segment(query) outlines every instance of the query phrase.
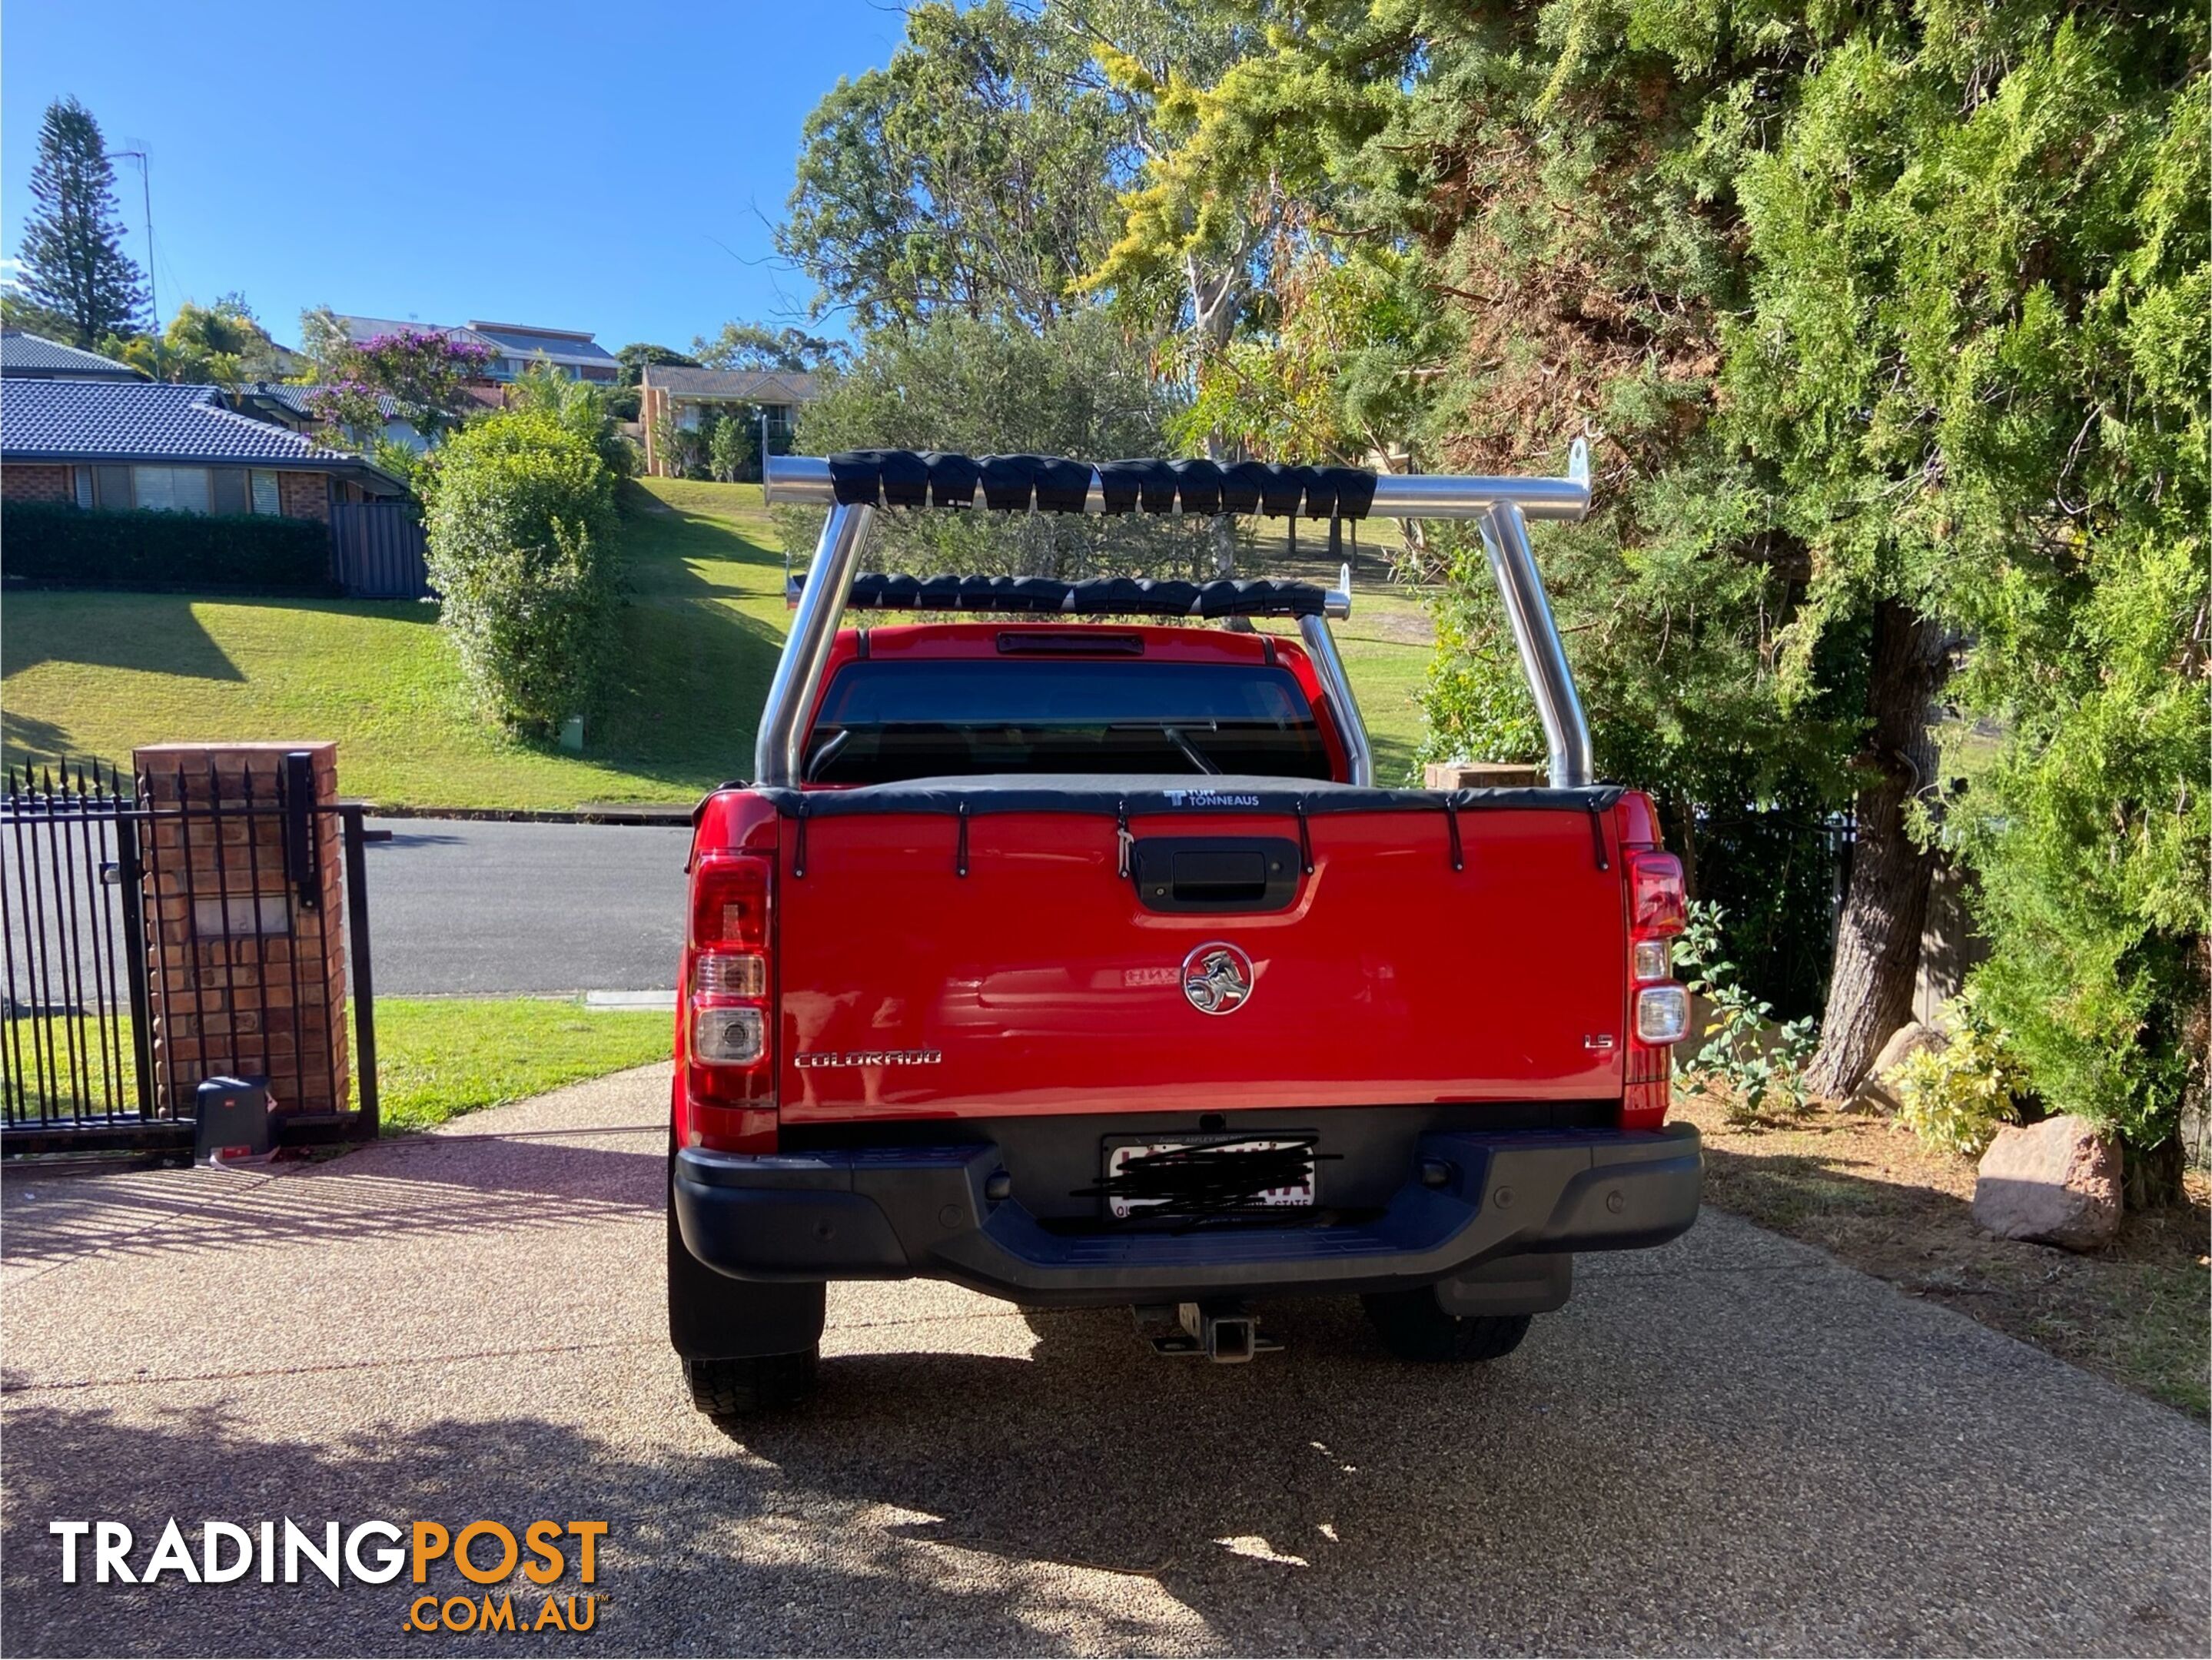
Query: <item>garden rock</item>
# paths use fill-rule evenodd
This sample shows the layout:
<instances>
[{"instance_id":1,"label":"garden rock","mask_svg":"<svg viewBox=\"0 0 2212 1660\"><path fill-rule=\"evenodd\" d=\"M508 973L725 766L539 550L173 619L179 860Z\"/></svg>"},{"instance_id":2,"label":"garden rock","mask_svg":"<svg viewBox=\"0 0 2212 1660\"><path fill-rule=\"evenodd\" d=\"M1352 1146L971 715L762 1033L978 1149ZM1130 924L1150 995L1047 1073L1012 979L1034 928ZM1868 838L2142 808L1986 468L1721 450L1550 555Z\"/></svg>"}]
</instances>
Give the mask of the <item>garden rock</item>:
<instances>
[{"instance_id":1,"label":"garden rock","mask_svg":"<svg viewBox=\"0 0 2212 1660\"><path fill-rule=\"evenodd\" d=\"M1980 1161L1972 1205L1974 1222L1999 1237L2048 1243L2081 1252L2108 1243L2118 1233L2122 1216L2122 1164L2118 1146L2082 1117L2065 1114L2026 1128L2008 1128L2000 1132Z\"/></svg>"},{"instance_id":2,"label":"garden rock","mask_svg":"<svg viewBox=\"0 0 2212 1660\"><path fill-rule=\"evenodd\" d=\"M1866 1078L1853 1096L1851 1105L1863 1109L1869 1108L1893 1115L1903 1104L1891 1080L1893 1073L1914 1055L1925 1051L1940 1051L1948 1044L1948 1034L1942 1028L1929 1023L1913 1022L1895 1031L1880 1052Z\"/></svg>"}]
</instances>

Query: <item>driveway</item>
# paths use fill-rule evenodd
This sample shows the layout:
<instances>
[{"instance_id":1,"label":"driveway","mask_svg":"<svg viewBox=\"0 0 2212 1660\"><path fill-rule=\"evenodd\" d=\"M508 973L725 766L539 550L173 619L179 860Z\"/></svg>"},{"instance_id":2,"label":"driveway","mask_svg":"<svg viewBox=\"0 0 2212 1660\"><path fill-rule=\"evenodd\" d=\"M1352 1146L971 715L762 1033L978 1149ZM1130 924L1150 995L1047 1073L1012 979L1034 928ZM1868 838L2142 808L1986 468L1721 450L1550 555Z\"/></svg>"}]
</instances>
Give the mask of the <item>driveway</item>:
<instances>
[{"instance_id":1,"label":"driveway","mask_svg":"<svg viewBox=\"0 0 2212 1660\"><path fill-rule=\"evenodd\" d=\"M646 990L673 986L684 920L689 828L425 819L369 819L368 827L391 835L365 848L375 988L392 995L460 994L495 995L602 989Z\"/></svg>"},{"instance_id":2,"label":"driveway","mask_svg":"<svg viewBox=\"0 0 2212 1660\"><path fill-rule=\"evenodd\" d=\"M927 1283L834 1288L819 1403L732 1444L690 1411L659 1329L664 1073L647 1068L319 1164L68 1179L10 1177L4 1195L5 1577L0 1644L9 1652L2208 1652L2207 1444L2202 1425L1734 1219L1716 1215L1665 1250L1586 1261L1575 1301L1489 1368L1412 1370L1384 1357L1347 1301L1263 1310L1288 1349L1239 1369L1153 1359L1112 1310L1039 1316ZM123 1519L146 1549L165 1518L256 1520L603 1518L598 1623L586 1635L418 1636L401 1629L415 1587L349 1585L62 1586L50 1519ZM427 1590L469 1590L439 1567Z\"/></svg>"}]
</instances>

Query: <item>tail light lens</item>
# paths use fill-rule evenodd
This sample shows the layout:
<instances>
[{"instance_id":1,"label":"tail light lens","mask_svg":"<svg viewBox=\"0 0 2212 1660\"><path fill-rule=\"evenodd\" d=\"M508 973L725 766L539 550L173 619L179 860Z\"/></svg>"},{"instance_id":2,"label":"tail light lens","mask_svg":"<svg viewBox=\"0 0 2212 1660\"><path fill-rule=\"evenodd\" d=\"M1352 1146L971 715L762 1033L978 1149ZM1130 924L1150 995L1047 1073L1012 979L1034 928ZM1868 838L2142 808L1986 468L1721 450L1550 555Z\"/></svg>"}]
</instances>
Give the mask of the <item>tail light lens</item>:
<instances>
[{"instance_id":1,"label":"tail light lens","mask_svg":"<svg viewBox=\"0 0 2212 1660\"><path fill-rule=\"evenodd\" d=\"M686 1112L683 1134L689 1144L734 1151L773 1151L775 1140L775 1093L770 948L775 864L773 854L750 851L708 853L696 860L692 876L690 925L684 965L684 1012L679 1031Z\"/></svg>"},{"instance_id":2,"label":"tail light lens","mask_svg":"<svg viewBox=\"0 0 2212 1660\"><path fill-rule=\"evenodd\" d=\"M1622 1116L1624 1128L1655 1129L1663 1124L1670 1104L1672 1045L1688 1034L1690 1011L1687 992L1671 982L1671 941L1686 925L1686 897L1680 861L1673 854L1647 848L1626 853L1632 1017Z\"/></svg>"},{"instance_id":3,"label":"tail light lens","mask_svg":"<svg viewBox=\"0 0 2212 1660\"><path fill-rule=\"evenodd\" d=\"M1632 933L1637 938L1668 938L1680 933L1686 924L1686 899L1681 866L1678 857L1663 852L1641 851L1630 854L1628 860Z\"/></svg>"}]
</instances>

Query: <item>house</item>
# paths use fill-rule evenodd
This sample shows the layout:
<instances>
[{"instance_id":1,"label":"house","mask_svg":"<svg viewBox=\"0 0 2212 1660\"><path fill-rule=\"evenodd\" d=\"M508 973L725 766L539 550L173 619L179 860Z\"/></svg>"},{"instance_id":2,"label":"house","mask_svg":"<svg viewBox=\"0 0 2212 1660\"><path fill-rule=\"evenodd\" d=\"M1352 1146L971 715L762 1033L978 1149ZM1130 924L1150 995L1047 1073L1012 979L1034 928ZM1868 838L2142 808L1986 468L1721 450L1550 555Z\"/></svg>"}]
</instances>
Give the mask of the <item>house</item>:
<instances>
[{"instance_id":1,"label":"house","mask_svg":"<svg viewBox=\"0 0 2212 1660\"><path fill-rule=\"evenodd\" d=\"M0 378L52 380L143 383L148 377L131 365L10 326L0 331Z\"/></svg>"},{"instance_id":2,"label":"house","mask_svg":"<svg viewBox=\"0 0 2212 1660\"><path fill-rule=\"evenodd\" d=\"M503 381L517 379L537 361L546 361L570 378L613 386L619 380L621 366L617 359L598 344L588 331L574 331L472 319L469 325L470 333L498 349L501 355L491 366L492 378Z\"/></svg>"},{"instance_id":3,"label":"house","mask_svg":"<svg viewBox=\"0 0 2212 1660\"><path fill-rule=\"evenodd\" d=\"M466 325L449 325L341 314L336 319L349 339L358 342L407 330L432 332L479 346L492 354L483 376L490 383L503 385L520 379L533 364L542 361L572 379L612 386L619 380L621 363L597 343L590 332L471 319Z\"/></svg>"},{"instance_id":4,"label":"house","mask_svg":"<svg viewBox=\"0 0 2212 1660\"><path fill-rule=\"evenodd\" d=\"M734 414L763 429L769 453L787 450L798 408L817 397L817 378L810 374L767 370L729 370L650 364L641 372L640 420L645 436L647 471L659 476L673 470L672 459L658 454L654 433L665 417L679 431L697 431L712 413Z\"/></svg>"},{"instance_id":5,"label":"house","mask_svg":"<svg viewBox=\"0 0 2212 1660\"><path fill-rule=\"evenodd\" d=\"M233 409L222 388L204 386L10 379L0 389L0 500L70 504L86 508L145 508L198 513L270 514L329 522L333 503L404 497L404 483L360 458L318 445L301 434Z\"/></svg>"},{"instance_id":6,"label":"house","mask_svg":"<svg viewBox=\"0 0 2212 1660\"><path fill-rule=\"evenodd\" d=\"M325 427L318 412L317 397L326 389L313 384L299 385L258 382L235 388L229 398L233 406L240 411L312 438L319 436ZM381 435L420 454L427 451L429 441L415 425L402 416L397 401L387 394L378 393L375 399L382 421Z\"/></svg>"}]
</instances>

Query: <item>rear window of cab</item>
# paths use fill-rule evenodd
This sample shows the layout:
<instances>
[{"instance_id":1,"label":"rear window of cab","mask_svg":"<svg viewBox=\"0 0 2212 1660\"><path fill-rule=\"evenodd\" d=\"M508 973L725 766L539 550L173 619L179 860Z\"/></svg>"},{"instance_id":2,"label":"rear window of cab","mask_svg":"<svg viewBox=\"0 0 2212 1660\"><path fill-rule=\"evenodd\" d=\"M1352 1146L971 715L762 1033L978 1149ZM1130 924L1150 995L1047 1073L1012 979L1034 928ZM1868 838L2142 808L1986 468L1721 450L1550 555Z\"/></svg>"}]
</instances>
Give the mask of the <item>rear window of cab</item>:
<instances>
[{"instance_id":1,"label":"rear window of cab","mask_svg":"<svg viewBox=\"0 0 2212 1660\"><path fill-rule=\"evenodd\" d=\"M1227 774L1327 780L1331 769L1312 708L1290 671L1266 665L1012 660L849 662L833 678L809 740L804 780L811 783L858 785L928 777L1031 772L1057 774Z\"/></svg>"}]
</instances>

